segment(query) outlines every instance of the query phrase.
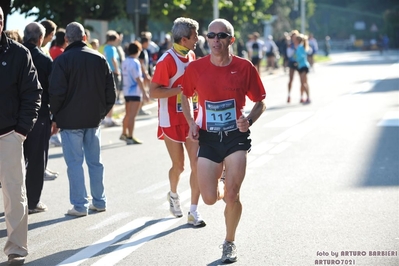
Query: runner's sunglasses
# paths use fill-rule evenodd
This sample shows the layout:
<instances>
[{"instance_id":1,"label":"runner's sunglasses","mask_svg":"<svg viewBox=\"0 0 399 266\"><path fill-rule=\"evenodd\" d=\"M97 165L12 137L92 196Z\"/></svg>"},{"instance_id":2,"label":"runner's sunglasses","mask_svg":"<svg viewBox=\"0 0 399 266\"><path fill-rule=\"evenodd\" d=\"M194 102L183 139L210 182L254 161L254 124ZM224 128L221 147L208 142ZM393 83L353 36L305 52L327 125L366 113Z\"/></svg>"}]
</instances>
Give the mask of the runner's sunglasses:
<instances>
[{"instance_id":1,"label":"runner's sunglasses","mask_svg":"<svg viewBox=\"0 0 399 266\"><path fill-rule=\"evenodd\" d=\"M216 33L212 32L210 32L206 34L207 38L212 39L213 39L217 36L218 39L224 39L228 37L231 37L231 35L227 33L223 32Z\"/></svg>"}]
</instances>

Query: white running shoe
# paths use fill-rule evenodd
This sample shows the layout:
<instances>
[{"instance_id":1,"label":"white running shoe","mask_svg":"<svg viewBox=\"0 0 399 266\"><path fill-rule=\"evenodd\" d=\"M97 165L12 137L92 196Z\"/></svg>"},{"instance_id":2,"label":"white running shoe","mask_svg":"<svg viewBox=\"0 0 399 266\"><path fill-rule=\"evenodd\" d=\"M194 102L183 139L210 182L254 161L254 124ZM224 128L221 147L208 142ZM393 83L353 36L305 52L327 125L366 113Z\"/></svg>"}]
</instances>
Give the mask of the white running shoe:
<instances>
[{"instance_id":1,"label":"white running shoe","mask_svg":"<svg viewBox=\"0 0 399 266\"><path fill-rule=\"evenodd\" d=\"M230 242L225 242L222 246L223 250L221 259L222 263L230 263L235 262L238 260L237 255L236 247L234 243Z\"/></svg>"},{"instance_id":2,"label":"white running shoe","mask_svg":"<svg viewBox=\"0 0 399 266\"><path fill-rule=\"evenodd\" d=\"M205 227L206 225L206 224L202 218L199 212L197 211L192 213L190 212L189 211L188 216L187 223L190 224L194 225L196 227Z\"/></svg>"},{"instance_id":3,"label":"white running shoe","mask_svg":"<svg viewBox=\"0 0 399 266\"><path fill-rule=\"evenodd\" d=\"M175 217L179 218L183 216L180 206L180 201L179 197L175 198L173 198L170 194L170 192L168 192L167 197L167 199L169 203L170 207L170 211Z\"/></svg>"},{"instance_id":4,"label":"white running shoe","mask_svg":"<svg viewBox=\"0 0 399 266\"><path fill-rule=\"evenodd\" d=\"M102 212L106 211L106 208L99 208L95 206L92 204L89 205L89 210L97 211L98 212Z\"/></svg>"},{"instance_id":5,"label":"white running shoe","mask_svg":"<svg viewBox=\"0 0 399 266\"><path fill-rule=\"evenodd\" d=\"M75 209L73 206L71 210L70 208L67 212L68 215L80 217L85 216L89 215L88 214L87 210L86 212L80 212L76 210Z\"/></svg>"},{"instance_id":6,"label":"white running shoe","mask_svg":"<svg viewBox=\"0 0 399 266\"><path fill-rule=\"evenodd\" d=\"M59 174L56 172L52 171L48 169L46 169L44 173L44 180L53 180L57 178Z\"/></svg>"}]
</instances>

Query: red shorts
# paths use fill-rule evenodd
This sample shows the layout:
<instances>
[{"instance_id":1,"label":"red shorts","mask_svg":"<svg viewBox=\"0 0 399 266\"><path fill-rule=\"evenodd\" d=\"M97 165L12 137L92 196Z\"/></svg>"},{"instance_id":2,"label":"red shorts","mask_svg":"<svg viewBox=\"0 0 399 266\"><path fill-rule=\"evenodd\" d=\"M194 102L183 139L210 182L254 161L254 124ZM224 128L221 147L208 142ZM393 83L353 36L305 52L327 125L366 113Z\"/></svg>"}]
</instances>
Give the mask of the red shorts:
<instances>
[{"instance_id":1,"label":"red shorts","mask_svg":"<svg viewBox=\"0 0 399 266\"><path fill-rule=\"evenodd\" d=\"M158 139L164 140L164 136L165 136L172 140L176 142L183 143L185 143L187 139L189 131L189 127L187 123L182 125L178 125L169 127L162 127L158 126Z\"/></svg>"}]
</instances>

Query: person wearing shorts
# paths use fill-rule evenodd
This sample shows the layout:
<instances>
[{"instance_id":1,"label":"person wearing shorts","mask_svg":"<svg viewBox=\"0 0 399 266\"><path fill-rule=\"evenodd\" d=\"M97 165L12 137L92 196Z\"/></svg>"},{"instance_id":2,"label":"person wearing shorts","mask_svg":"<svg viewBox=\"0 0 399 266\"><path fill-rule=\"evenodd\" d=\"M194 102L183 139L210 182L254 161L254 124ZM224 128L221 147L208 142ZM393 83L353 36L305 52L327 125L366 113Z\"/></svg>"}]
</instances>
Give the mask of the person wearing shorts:
<instances>
[{"instance_id":1,"label":"person wearing shorts","mask_svg":"<svg viewBox=\"0 0 399 266\"><path fill-rule=\"evenodd\" d=\"M226 236L223 244L222 263L235 262L237 258L235 239L236 230L239 222L242 210L240 199L240 188L245 176L247 161L247 154L251 147L250 132L249 128L260 116L266 108L264 101L266 93L256 68L250 61L229 53L235 39L233 26L226 19L215 19L208 26L207 40L211 51L210 55L193 62L187 67L183 81L183 92L182 101L184 114L189 125L189 138L199 142L198 161L197 165L198 173L198 182L202 198L207 205L214 205L219 199L223 198L226 204L224 212L226 228ZM197 94L199 108L197 117L191 114L189 98ZM247 97L255 103L247 118L243 114ZM226 175L221 177L224 170ZM224 183L220 182L224 176Z\"/></svg>"},{"instance_id":2,"label":"person wearing shorts","mask_svg":"<svg viewBox=\"0 0 399 266\"><path fill-rule=\"evenodd\" d=\"M191 172L190 176L191 198L190 210L188 214L188 223L198 227L202 227L206 225L198 210L198 203L200 195L197 179L197 159L198 143L188 138L189 127L182 111L181 96L181 87L182 81L186 67L195 59L194 49L198 40L198 32L199 26L198 22L189 18L181 18L175 19L172 29L172 33L174 41L173 47L165 52L159 59L150 85L150 98L158 98L158 138L164 140L166 146L172 162L172 166L169 171L170 191L166 196L170 206L169 211L176 217L182 217L183 215L180 205L180 200L177 188L181 174L184 170L184 146L190 159ZM196 97L192 97L194 111L196 114Z\"/></svg>"},{"instance_id":3,"label":"person wearing shorts","mask_svg":"<svg viewBox=\"0 0 399 266\"><path fill-rule=\"evenodd\" d=\"M288 63L289 73L288 92L287 103L291 103L291 91L293 79L295 72L297 69L297 63L294 56L295 52L295 48L293 40L300 33L296 30L292 30L290 34L290 41L287 46L287 51ZM301 91L300 96L301 94L301 103L302 101L302 96L303 92Z\"/></svg>"},{"instance_id":4,"label":"person wearing shorts","mask_svg":"<svg viewBox=\"0 0 399 266\"><path fill-rule=\"evenodd\" d=\"M309 48L307 37L308 36L306 36L302 34L298 34L293 40L293 41L295 48L295 54L294 56L298 66L297 66L300 77L301 87L301 92L303 92L307 95L307 99L303 100L301 94L301 102L305 104L309 104L310 102L309 89L307 77L307 73L309 72L310 65L307 59L307 52Z\"/></svg>"},{"instance_id":5,"label":"person wearing shorts","mask_svg":"<svg viewBox=\"0 0 399 266\"><path fill-rule=\"evenodd\" d=\"M251 61L255 67L256 67L258 72L260 73L260 65L263 58L264 48L264 42L258 38L260 37L260 36L258 32L254 32L254 33L249 35L249 40L246 44L246 47L248 52L248 56Z\"/></svg>"},{"instance_id":6,"label":"person wearing shorts","mask_svg":"<svg viewBox=\"0 0 399 266\"><path fill-rule=\"evenodd\" d=\"M137 41L129 44L127 51L129 55L122 63L122 74L124 82L123 85L123 90L125 101L125 116L123 120L122 133L120 137L121 140L126 141L126 145L137 144L142 144L142 141L137 138L133 135L134 130L135 120L143 101L148 101L149 97L145 89L142 76L141 64L138 57L142 49L141 44Z\"/></svg>"}]
</instances>

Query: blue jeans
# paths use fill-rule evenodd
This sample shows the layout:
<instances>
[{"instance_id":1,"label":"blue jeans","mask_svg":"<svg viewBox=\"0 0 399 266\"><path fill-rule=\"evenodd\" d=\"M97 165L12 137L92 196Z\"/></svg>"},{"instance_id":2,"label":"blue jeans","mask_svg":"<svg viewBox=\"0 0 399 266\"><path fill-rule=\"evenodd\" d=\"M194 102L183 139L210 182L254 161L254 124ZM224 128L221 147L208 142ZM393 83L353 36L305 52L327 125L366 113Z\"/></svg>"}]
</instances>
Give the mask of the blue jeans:
<instances>
[{"instance_id":1,"label":"blue jeans","mask_svg":"<svg viewBox=\"0 0 399 266\"><path fill-rule=\"evenodd\" d=\"M104 168L101 159L100 149L101 145L100 140L101 136L100 131L100 127L95 128L81 129L68 130L70 129L61 129L62 147L65 161L67 165L67 171L70 188L70 201L76 211L83 212L87 212L89 204L85 183L83 165L84 157L88 168L91 194L93 199L92 202L95 207L100 208L106 208L106 199L104 191L104 185L103 181L104 177Z\"/></svg>"}]
</instances>

